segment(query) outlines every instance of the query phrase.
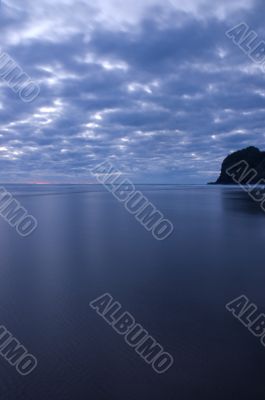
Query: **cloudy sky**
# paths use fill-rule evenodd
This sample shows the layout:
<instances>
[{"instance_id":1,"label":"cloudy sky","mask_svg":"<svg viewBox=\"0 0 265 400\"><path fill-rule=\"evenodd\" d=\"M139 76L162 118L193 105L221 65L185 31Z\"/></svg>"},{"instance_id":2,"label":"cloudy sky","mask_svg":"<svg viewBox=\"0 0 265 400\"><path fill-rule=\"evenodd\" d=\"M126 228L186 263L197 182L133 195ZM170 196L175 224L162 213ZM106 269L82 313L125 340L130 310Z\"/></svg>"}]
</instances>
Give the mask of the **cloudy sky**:
<instances>
[{"instance_id":1,"label":"cloudy sky","mask_svg":"<svg viewBox=\"0 0 265 400\"><path fill-rule=\"evenodd\" d=\"M260 40L265 40L264 18L265 0L86 0L2 0L0 15L1 50L9 54L40 87L40 95L31 103L25 103L0 79L0 182L93 183L89 169L108 158L112 160L114 165L137 183L204 183L217 177L221 161L229 152L254 144L265 150L265 72L226 37L225 32L243 21L259 34Z\"/></svg>"}]
</instances>

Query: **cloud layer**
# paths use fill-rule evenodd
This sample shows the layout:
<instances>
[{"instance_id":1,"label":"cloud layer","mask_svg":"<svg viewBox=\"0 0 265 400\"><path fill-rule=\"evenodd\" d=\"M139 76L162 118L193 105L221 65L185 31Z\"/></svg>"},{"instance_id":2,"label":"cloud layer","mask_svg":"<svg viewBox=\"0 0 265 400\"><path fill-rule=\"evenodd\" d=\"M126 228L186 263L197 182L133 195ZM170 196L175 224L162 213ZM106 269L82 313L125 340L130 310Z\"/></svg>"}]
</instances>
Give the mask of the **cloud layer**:
<instances>
[{"instance_id":1,"label":"cloud layer","mask_svg":"<svg viewBox=\"0 0 265 400\"><path fill-rule=\"evenodd\" d=\"M41 94L33 103L24 103L4 82L0 80L0 180L22 182L91 182L90 168L108 158L122 171L136 182L204 183L217 177L221 161L229 152L248 145L256 145L264 149L265 75L261 68L255 64L226 37L225 32L243 20L265 40L262 17L265 5L260 1L243 0L237 1L219 0L217 5L211 0L125 0L100 0L96 3L79 0L4 0L1 9L1 48L16 60L26 73L40 85Z\"/></svg>"}]
</instances>

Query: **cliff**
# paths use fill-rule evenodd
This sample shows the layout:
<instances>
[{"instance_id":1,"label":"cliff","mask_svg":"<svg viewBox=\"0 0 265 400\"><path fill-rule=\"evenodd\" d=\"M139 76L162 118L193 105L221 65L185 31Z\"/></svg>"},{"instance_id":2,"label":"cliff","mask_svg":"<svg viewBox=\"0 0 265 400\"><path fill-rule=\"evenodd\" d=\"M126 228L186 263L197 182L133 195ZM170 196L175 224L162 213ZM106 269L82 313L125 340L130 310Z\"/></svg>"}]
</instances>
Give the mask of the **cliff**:
<instances>
[{"instance_id":1,"label":"cliff","mask_svg":"<svg viewBox=\"0 0 265 400\"><path fill-rule=\"evenodd\" d=\"M254 169L258 174L252 179L251 183L253 184L257 183L261 178L265 179L265 152L259 150L258 148L252 146L247 148L240 150L229 155L225 158L222 164L221 171L220 175L216 182L210 184L224 184L222 185L236 184L232 177L227 174L227 170L232 167L236 164L242 162L248 163L249 169ZM247 183L249 176L246 176L245 180L243 179L241 183L243 184Z\"/></svg>"}]
</instances>

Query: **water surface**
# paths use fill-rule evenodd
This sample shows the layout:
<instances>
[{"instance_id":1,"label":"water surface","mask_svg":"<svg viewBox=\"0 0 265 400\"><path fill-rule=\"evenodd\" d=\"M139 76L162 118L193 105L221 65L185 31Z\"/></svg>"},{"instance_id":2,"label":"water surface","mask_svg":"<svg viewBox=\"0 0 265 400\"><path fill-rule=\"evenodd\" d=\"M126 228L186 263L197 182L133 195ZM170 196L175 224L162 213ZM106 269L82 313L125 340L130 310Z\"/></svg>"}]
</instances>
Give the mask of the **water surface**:
<instances>
[{"instance_id":1,"label":"water surface","mask_svg":"<svg viewBox=\"0 0 265 400\"><path fill-rule=\"evenodd\" d=\"M244 293L259 306L261 312L265 311L264 283L265 279L265 214L240 188L212 186L143 185L138 187L176 227L172 236L163 242L157 241L103 187L95 185L26 186L20 185L5 185L39 222L38 228L29 238L21 238L4 220L0 218L0 324L4 325L37 357L39 365L31 375L22 378L4 359L0 358L0 372L1 376L0 399L7 400L137 400L264 399L265 348L224 308L227 302ZM175 364L166 374L158 375L89 307L89 301L108 291L128 311L174 356Z\"/></svg>"}]
</instances>

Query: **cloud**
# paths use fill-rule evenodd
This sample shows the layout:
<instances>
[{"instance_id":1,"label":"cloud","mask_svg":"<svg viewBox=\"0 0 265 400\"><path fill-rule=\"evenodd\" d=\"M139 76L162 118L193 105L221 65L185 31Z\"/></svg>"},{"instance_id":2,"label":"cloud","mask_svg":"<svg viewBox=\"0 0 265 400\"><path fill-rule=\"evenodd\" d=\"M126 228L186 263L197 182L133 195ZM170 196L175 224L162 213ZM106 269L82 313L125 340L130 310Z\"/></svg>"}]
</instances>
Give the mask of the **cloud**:
<instances>
[{"instance_id":1,"label":"cloud","mask_svg":"<svg viewBox=\"0 0 265 400\"><path fill-rule=\"evenodd\" d=\"M49 181L92 182L88 169L108 157L125 173L137 182L207 182L217 175L221 160L229 152L251 144L263 147L264 137L264 73L225 36L225 31L244 20L263 37L262 5L260 1L219 1L217 5L207 0L166 1L158 0L139 1L101 0L93 6L86 1L60 0L21 1L4 0L0 17L2 46L41 87L41 94L33 103L25 104L4 82L0 82L0 161L2 181Z\"/></svg>"}]
</instances>

